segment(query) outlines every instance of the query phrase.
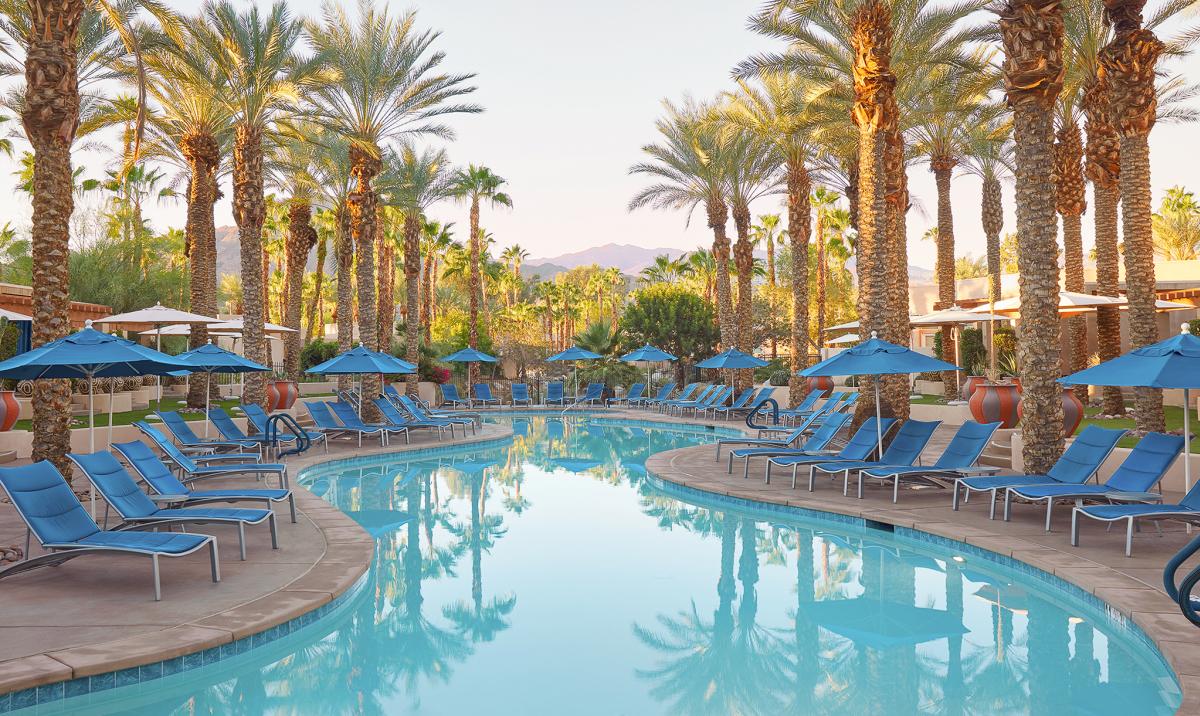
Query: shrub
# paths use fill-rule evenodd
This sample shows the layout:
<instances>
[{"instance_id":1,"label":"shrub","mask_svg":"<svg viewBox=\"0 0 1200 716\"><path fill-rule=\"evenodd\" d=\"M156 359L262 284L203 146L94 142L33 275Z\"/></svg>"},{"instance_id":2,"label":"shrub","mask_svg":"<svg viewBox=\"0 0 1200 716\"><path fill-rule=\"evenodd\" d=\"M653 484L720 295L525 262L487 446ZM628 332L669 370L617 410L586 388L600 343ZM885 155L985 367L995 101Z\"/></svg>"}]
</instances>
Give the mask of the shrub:
<instances>
[{"instance_id":1,"label":"shrub","mask_svg":"<svg viewBox=\"0 0 1200 716\"><path fill-rule=\"evenodd\" d=\"M338 353L338 344L334 341L328 341L321 339L317 339L303 346L300 355L300 366L302 371L312 367L335 357Z\"/></svg>"}]
</instances>

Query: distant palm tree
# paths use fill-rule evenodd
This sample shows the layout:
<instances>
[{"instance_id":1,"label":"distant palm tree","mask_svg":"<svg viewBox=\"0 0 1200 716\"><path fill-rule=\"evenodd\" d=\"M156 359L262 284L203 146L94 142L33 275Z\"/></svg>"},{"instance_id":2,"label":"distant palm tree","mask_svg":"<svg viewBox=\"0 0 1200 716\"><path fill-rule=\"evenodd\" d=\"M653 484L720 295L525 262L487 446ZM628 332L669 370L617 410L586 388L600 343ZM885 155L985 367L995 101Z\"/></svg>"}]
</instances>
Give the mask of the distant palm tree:
<instances>
[{"instance_id":1,"label":"distant palm tree","mask_svg":"<svg viewBox=\"0 0 1200 716\"><path fill-rule=\"evenodd\" d=\"M455 196L469 203L469 275L468 290L469 296L468 343L471 348L478 348L479 316L482 299L481 258L481 245L480 208L484 201L493 207L498 206L513 207L512 198L500 189L507 181L487 167L470 164L467 168L457 170L453 179ZM468 383L473 384L477 379L478 364L468 363Z\"/></svg>"},{"instance_id":2,"label":"distant palm tree","mask_svg":"<svg viewBox=\"0 0 1200 716\"><path fill-rule=\"evenodd\" d=\"M436 280L440 263L439 258L447 252L453 244L452 232L453 222L443 224L436 221L425 221L422 227L421 250L423 257L422 303L420 313L420 322L422 327L424 340L427 344L431 341L431 327L436 311L435 298Z\"/></svg>"},{"instance_id":3,"label":"distant palm tree","mask_svg":"<svg viewBox=\"0 0 1200 716\"><path fill-rule=\"evenodd\" d=\"M686 255L672 259L669 255L656 255L650 265L643 269L640 275L642 281L647 284L656 283L674 283L690 272L690 267L686 260Z\"/></svg>"},{"instance_id":4,"label":"distant palm tree","mask_svg":"<svg viewBox=\"0 0 1200 716\"><path fill-rule=\"evenodd\" d=\"M1175 185L1167 190L1158 211L1152 215L1155 253L1166 260L1179 261L1195 260L1200 257L1200 204L1193 193Z\"/></svg>"}]
</instances>

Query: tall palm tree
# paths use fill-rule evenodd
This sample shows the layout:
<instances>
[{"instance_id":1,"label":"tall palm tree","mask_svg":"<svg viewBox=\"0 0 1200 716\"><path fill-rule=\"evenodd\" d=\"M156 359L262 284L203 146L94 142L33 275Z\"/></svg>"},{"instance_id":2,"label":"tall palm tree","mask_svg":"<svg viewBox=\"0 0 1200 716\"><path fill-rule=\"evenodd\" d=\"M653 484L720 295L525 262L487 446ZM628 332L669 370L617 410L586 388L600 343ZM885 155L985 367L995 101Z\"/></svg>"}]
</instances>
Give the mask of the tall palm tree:
<instances>
[{"instance_id":1,"label":"tall palm tree","mask_svg":"<svg viewBox=\"0 0 1200 716\"><path fill-rule=\"evenodd\" d=\"M413 364L418 363L420 342L419 331L421 260L420 254L422 233L428 221L425 213L432 204L452 196L454 187L452 170L446 151L430 149L420 151L410 143L405 143L400 149L396 166L397 176L397 189L394 199L404 213L403 234L404 267L406 291L406 359ZM406 389L415 396L417 388L417 376L411 373L406 379Z\"/></svg>"},{"instance_id":2,"label":"tall palm tree","mask_svg":"<svg viewBox=\"0 0 1200 716\"><path fill-rule=\"evenodd\" d=\"M1011 123L1006 119L990 115L970 123L966 160L963 165L965 171L981 179L980 207L982 228L985 234L989 300L994 303L1001 299L1000 235L1003 228L1004 217L1001 179L1011 173ZM991 368L995 369L996 353L993 340L989 352ZM994 327L989 325L987 329L990 342L994 335Z\"/></svg>"},{"instance_id":3,"label":"tall palm tree","mask_svg":"<svg viewBox=\"0 0 1200 716\"><path fill-rule=\"evenodd\" d=\"M301 42L302 25L280 1L263 13L256 6L241 12L228 0L217 0L203 6L202 20L187 25L193 41L214 60L214 74L225 90L218 96L234 119L233 213L238 228L244 301L243 349L247 358L265 364L268 360L264 331L266 303L249 297L262 296L266 278L263 271L263 225L266 215L263 162L268 129L272 122L297 101L300 88L314 77L324 58L319 54L306 61L299 60L292 49ZM247 376L243 401L261 403L265 401L265 378L260 372Z\"/></svg>"},{"instance_id":4,"label":"tall palm tree","mask_svg":"<svg viewBox=\"0 0 1200 716\"><path fill-rule=\"evenodd\" d=\"M1082 215L1086 210L1086 184L1083 168L1083 142L1074 101L1074 93L1065 88L1060 97L1054 159L1055 197L1056 210L1062 218L1064 269L1063 290L1078 292L1084 291L1084 261L1082 223ZM1068 358L1065 372L1072 373L1085 369L1088 362L1086 319L1083 315L1067 318ZM1089 390L1087 386L1076 386L1077 397L1086 402Z\"/></svg>"},{"instance_id":5,"label":"tall palm tree","mask_svg":"<svg viewBox=\"0 0 1200 716\"><path fill-rule=\"evenodd\" d=\"M818 347L823 345L826 322L826 303L827 299L826 282L827 267L825 235L828 214L836 205L840 196L823 186L817 186L811 194L809 201L815 213L814 237L816 246L816 275L815 279L816 291L816 339Z\"/></svg>"},{"instance_id":6,"label":"tall palm tree","mask_svg":"<svg viewBox=\"0 0 1200 716\"><path fill-rule=\"evenodd\" d=\"M761 244L766 252L767 285L772 292L777 287L777 276L775 256L777 243L782 245L787 232L779 227L783 218L778 214L765 214L758 217L758 223L751 227L751 232L756 246Z\"/></svg>"},{"instance_id":7,"label":"tall palm tree","mask_svg":"<svg viewBox=\"0 0 1200 716\"><path fill-rule=\"evenodd\" d=\"M431 340L431 329L436 310L435 299L436 279L440 264L439 257L448 251L453 244L452 232L453 222L444 224L436 221L424 221L421 233L421 252L424 257L422 276L422 303L420 311L420 321L422 328L424 341L428 344Z\"/></svg>"},{"instance_id":8,"label":"tall palm tree","mask_svg":"<svg viewBox=\"0 0 1200 716\"><path fill-rule=\"evenodd\" d=\"M1023 387L1023 455L1027 471L1047 471L1061 453L1063 411L1057 379L1059 375L1060 336L1057 306L1058 279L1054 179L1054 109L1063 81L1063 9L1056 0L1010 0L997 8L1005 56L1004 69L1008 105L1013 109L1022 336L1018 346Z\"/></svg>"},{"instance_id":9,"label":"tall palm tree","mask_svg":"<svg viewBox=\"0 0 1200 716\"><path fill-rule=\"evenodd\" d=\"M337 58L338 73L318 86L310 99L312 115L321 123L350 139L350 161L354 186L348 201L351 234L356 256L359 340L372 349L378 348L374 244L376 240L378 192L373 183L383 169L382 146L393 139L427 133L447 139L454 133L436 120L449 114L481 112L480 106L457 103L457 99L475 90L466 83L474 76L437 72L445 53L430 49L441 33L416 30L416 13L408 12L397 19L368 0L360 2L357 20L352 20L341 6L328 1L323 8L321 23L310 23L307 36L319 55ZM371 395L380 391L373 378L363 387Z\"/></svg>"},{"instance_id":10,"label":"tall palm tree","mask_svg":"<svg viewBox=\"0 0 1200 716\"><path fill-rule=\"evenodd\" d=\"M500 188L507 182L488 167L471 164L467 168L458 170L453 177L453 194L469 203L469 318L469 346L477 349L479 338L479 315L482 299L480 224L480 208L484 201L493 207L498 206L512 207L512 198ZM473 385L477 378L479 366L471 362L468 366L468 382Z\"/></svg>"},{"instance_id":11,"label":"tall palm tree","mask_svg":"<svg viewBox=\"0 0 1200 716\"><path fill-rule=\"evenodd\" d=\"M712 106L687 100L679 106L664 100L664 116L656 121L656 128L660 136L660 143L646 145L641 149L650 159L632 166L629 173L647 175L654 183L638 192L629 203L630 210L646 207L661 209L686 210L689 219L697 206L703 204L709 228L713 233L712 256L715 268L715 293L722 345L727 348L734 346L736 341L729 277L730 244L726 229L730 208L725 199L728 180L726 163L719 136L719 129L711 120Z\"/></svg>"}]
</instances>

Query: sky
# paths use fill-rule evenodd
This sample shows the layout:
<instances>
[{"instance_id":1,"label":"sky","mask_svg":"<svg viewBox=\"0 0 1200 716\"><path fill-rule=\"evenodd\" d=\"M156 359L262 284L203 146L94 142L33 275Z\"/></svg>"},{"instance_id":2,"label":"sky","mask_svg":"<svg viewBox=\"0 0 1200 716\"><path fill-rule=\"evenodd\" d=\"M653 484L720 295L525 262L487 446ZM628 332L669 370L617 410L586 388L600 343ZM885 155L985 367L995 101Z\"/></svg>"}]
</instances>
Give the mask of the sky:
<instances>
[{"instance_id":1,"label":"sky","mask_svg":"<svg viewBox=\"0 0 1200 716\"><path fill-rule=\"evenodd\" d=\"M682 212L627 211L627 202L645 181L626 172L641 156L640 147L655 140L654 124L664 98L709 97L731 87L730 68L750 54L779 48L780 44L746 30L746 22L761 0L611 0L605 4L534 0L444 0L391 6L397 12L415 8L419 26L443 31L436 47L446 52L445 70L476 73L474 99L486 112L452 120L458 137L447 146L453 162L484 164L505 178L514 208L485 210L482 221L501 247L519 243L534 257L549 257L611 242L691 250L712 240L700 211L689 224ZM1154 204L1165 188L1178 184L1200 189L1200 176L1194 159L1197 127L1158 125L1151 138ZM918 239L936 220L936 193L926 164L910 166L910 188L916 204L908 216L910 264L933 267L934 246ZM982 255L984 243L979 214L979 182L963 175L952 184L957 254ZM147 214L157 230L184 225L185 207L180 200L149 207ZM18 226L28 226L28 202L19 196L9 201L3 218ZM466 225L466 207L449 203L433 207L433 218ZM81 149L74 159L88 167L87 176L101 176L106 153ZM315 0L291 0L295 13L318 16L322 5ZM783 213L781 198L759 201L755 213ZM227 198L216 206L218 226L234 224ZM1006 231L1013 230L1012 183L1005 184ZM174 9L194 13L198 0L166 0ZM0 176L9 176L16 163L0 158ZM1200 60L1190 59L1186 68L1200 71ZM1085 216L1085 236L1090 234L1090 216Z\"/></svg>"}]
</instances>

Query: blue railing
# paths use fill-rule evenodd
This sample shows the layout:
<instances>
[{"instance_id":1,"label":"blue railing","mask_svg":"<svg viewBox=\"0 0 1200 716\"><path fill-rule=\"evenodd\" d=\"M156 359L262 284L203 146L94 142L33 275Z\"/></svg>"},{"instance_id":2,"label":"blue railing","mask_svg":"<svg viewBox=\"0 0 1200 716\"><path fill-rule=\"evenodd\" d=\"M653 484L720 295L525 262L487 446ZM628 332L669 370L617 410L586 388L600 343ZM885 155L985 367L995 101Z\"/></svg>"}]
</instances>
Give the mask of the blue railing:
<instances>
[{"instance_id":1,"label":"blue railing","mask_svg":"<svg viewBox=\"0 0 1200 716\"><path fill-rule=\"evenodd\" d=\"M1200 626L1200 598L1192 597L1192 591L1200 581L1200 567L1193 568L1176 587L1175 580L1176 574L1182 564L1200 550L1200 535L1193 539L1173 557L1168 562L1164 570L1164 586L1168 595L1177 602L1184 616L1188 618L1193 624Z\"/></svg>"},{"instance_id":2,"label":"blue railing","mask_svg":"<svg viewBox=\"0 0 1200 716\"><path fill-rule=\"evenodd\" d=\"M761 402L755 409L749 412L745 420L747 426L755 430L760 430L765 428L777 426L779 423L779 409L778 402L770 397ZM764 425L756 423L754 418L769 405L771 409L772 421L772 425Z\"/></svg>"},{"instance_id":3,"label":"blue railing","mask_svg":"<svg viewBox=\"0 0 1200 716\"><path fill-rule=\"evenodd\" d=\"M303 453L311 446L311 440L307 431L303 429L293 417L286 413L275 413L267 420L265 438L275 451L278 458L282 458L291 455ZM278 451L280 431L280 422L296 436L295 444L286 450Z\"/></svg>"}]
</instances>

